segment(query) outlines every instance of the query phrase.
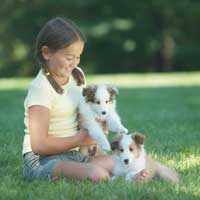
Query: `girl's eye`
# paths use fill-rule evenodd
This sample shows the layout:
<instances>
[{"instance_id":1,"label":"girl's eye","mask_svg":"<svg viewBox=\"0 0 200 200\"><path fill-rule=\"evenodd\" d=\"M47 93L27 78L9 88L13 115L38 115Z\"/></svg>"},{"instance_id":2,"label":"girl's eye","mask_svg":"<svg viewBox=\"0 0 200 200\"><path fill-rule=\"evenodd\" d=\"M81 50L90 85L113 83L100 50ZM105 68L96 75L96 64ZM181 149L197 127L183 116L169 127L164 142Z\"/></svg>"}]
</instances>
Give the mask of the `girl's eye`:
<instances>
[{"instance_id":1,"label":"girl's eye","mask_svg":"<svg viewBox=\"0 0 200 200\"><path fill-rule=\"evenodd\" d=\"M125 150L121 149L119 150L122 152Z\"/></svg>"},{"instance_id":2,"label":"girl's eye","mask_svg":"<svg viewBox=\"0 0 200 200\"><path fill-rule=\"evenodd\" d=\"M131 151L133 151L133 148L128 149Z\"/></svg>"},{"instance_id":3,"label":"girl's eye","mask_svg":"<svg viewBox=\"0 0 200 200\"><path fill-rule=\"evenodd\" d=\"M72 58L65 58L69 61L72 61Z\"/></svg>"},{"instance_id":4,"label":"girl's eye","mask_svg":"<svg viewBox=\"0 0 200 200\"><path fill-rule=\"evenodd\" d=\"M96 104L100 104L100 101L96 101Z\"/></svg>"}]
</instances>

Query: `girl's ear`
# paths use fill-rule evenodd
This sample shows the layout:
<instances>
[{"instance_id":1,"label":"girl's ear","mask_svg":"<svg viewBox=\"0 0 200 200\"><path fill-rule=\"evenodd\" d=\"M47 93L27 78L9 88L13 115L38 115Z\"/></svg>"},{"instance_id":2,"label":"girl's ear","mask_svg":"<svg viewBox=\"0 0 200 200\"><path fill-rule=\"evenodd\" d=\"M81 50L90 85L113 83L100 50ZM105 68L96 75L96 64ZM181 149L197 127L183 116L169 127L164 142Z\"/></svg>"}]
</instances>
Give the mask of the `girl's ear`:
<instances>
[{"instance_id":1,"label":"girl's ear","mask_svg":"<svg viewBox=\"0 0 200 200\"><path fill-rule=\"evenodd\" d=\"M49 60L50 56L49 48L46 46L42 46L41 51L43 57L47 62Z\"/></svg>"}]
</instances>

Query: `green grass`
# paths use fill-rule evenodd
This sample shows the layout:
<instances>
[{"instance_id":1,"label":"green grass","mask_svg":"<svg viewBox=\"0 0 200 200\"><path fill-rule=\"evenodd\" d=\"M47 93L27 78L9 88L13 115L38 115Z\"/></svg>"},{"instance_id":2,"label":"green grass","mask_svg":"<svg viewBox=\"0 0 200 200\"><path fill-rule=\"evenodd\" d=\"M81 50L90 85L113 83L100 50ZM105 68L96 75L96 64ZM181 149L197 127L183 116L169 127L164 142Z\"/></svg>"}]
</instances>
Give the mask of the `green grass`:
<instances>
[{"instance_id":1,"label":"green grass","mask_svg":"<svg viewBox=\"0 0 200 200\"><path fill-rule=\"evenodd\" d=\"M181 176L181 181L179 185L175 187L160 181L153 181L139 185L127 183L121 180L114 182L106 182L94 184L88 181L67 181L63 179L56 181L28 181L22 175L22 167L21 150L23 138L23 101L25 97L28 84L31 79L0 79L0 139L1 143L0 152L0 199L17 199L24 200L35 199L39 200L72 199L114 199L141 199L139 200L174 199L186 200L195 199L200 199L200 132L200 73L174 73L170 74L140 74L89 76L87 77L88 83L105 82L119 87L120 94L118 98L117 108L121 116L123 123L132 131L138 130L146 134L146 149L154 157L179 172Z\"/></svg>"}]
</instances>

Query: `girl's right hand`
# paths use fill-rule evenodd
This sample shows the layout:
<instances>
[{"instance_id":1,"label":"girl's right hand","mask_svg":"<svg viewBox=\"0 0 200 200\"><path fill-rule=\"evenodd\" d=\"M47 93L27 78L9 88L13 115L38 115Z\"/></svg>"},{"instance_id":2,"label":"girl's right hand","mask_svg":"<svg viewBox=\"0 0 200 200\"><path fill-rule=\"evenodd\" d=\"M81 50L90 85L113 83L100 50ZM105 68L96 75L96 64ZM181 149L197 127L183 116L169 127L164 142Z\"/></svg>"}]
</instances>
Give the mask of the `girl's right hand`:
<instances>
[{"instance_id":1,"label":"girl's right hand","mask_svg":"<svg viewBox=\"0 0 200 200\"><path fill-rule=\"evenodd\" d=\"M145 181L148 180L149 176L150 178L150 174L148 170L145 169L143 170L136 175L135 178L136 182L140 183Z\"/></svg>"},{"instance_id":2,"label":"girl's right hand","mask_svg":"<svg viewBox=\"0 0 200 200\"><path fill-rule=\"evenodd\" d=\"M88 134L88 130L83 128L81 128L79 134L81 141L81 146L94 145L96 145L97 144L95 140L91 138Z\"/></svg>"}]
</instances>

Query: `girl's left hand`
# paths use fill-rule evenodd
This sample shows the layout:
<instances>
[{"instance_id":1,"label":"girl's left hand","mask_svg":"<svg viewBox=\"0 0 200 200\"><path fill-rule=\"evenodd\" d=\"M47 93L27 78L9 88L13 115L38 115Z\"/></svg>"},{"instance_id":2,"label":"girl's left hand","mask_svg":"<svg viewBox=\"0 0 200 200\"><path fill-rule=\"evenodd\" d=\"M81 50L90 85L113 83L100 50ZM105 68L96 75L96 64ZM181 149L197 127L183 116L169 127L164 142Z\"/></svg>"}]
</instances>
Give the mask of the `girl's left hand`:
<instances>
[{"instance_id":1,"label":"girl's left hand","mask_svg":"<svg viewBox=\"0 0 200 200\"><path fill-rule=\"evenodd\" d=\"M96 145L96 141L89 136L88 134L88 130L83 128L81 128L79 134L78 134L81 138L81 145L79 146L81 146Z\"/></svg>"}]
</instances>

